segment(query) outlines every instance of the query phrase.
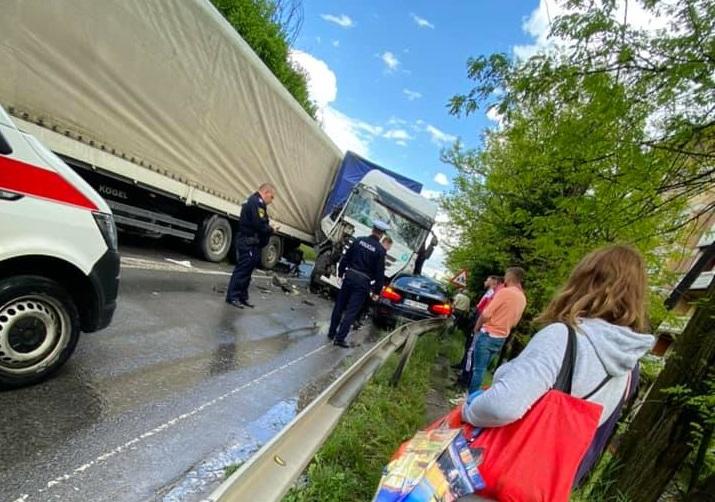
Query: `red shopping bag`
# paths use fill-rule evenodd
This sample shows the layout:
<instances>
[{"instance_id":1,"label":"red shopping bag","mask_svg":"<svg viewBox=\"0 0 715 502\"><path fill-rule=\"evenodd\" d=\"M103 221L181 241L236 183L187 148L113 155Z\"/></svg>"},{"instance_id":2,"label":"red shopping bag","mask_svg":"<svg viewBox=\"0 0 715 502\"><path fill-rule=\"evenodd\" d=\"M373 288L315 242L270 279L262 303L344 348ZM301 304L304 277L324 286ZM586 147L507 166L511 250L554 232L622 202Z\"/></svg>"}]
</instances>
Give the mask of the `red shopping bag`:
<instances>
[{"instance_id":1,"label":"red shopping bag","mask_svg":"<svg viewBox=\"0 0 715 502\"><path fill-rule=\"evenodd\" d=\"M487 486L479 495L505 502L553 502L568 501L577 470L595 435L602 409L600 405L577 398L556 390L551 390L539 400L525 416L517 422L501 427L484 429L469 446L483 449L482 463L479 470Z\"/></svg>"},{"instance_id":2,"label":"red shopping bag","mask_svg":"<svg viewBox=\"0 0 715 502\"><path fill-rule=\"evenodd\" d=\"M470 447L482 449L482 460L479 470L487 486L478 495L504 502L564 502L568 501L577 470L595 435L603 406L570 395L572 377L576 354L576 334L570 326L568 344L560 373L554 388L548 392L519 420L506 426L483 429L470 443ZM444 417L434 422L429 428L441 427L462 428L465 436L470 438L474 429L471 425L461 422L461 407L457 407ZM602 387L608 381L608 376L590 395Z\"/></svg>"}]
</instances>

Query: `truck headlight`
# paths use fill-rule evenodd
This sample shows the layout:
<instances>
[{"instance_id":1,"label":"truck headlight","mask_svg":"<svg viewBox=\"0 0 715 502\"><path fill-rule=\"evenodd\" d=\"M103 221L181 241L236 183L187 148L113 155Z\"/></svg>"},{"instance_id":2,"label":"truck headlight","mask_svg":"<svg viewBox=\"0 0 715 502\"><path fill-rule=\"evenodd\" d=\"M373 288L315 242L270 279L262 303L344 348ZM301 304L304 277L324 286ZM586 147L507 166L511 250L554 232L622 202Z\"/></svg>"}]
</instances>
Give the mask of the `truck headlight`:
<instances>
[{"instance_id":1,"label":"truck headlight","mask_svg":"<svg viewBox=\"0 0 715 502\"><path fill-rule=\"evenodd\" d=\"M97 212L93 212L93 216L106 243L109 249L113 251L116 251L118 247L118 238L116 225L112 214Z\"/></svg>"}]
</instances>

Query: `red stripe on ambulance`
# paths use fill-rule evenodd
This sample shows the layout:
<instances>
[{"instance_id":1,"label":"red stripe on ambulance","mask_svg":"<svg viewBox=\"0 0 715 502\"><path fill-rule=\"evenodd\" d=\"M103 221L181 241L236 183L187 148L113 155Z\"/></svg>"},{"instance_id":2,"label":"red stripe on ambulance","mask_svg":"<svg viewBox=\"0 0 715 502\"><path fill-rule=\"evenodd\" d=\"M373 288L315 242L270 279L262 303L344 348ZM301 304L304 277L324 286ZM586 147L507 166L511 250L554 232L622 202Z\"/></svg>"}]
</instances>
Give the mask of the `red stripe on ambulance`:
<instances>
[{"instance_id":1,"label":"red stripe on ambulance","mask_svg":"<svg viewBox=\"0 0 715 502\"><path fill-rule=\"evenodd\" d=\"M27 196L40 198L66 204L72 205L91 210L97 210L96 205L80 191L56 172L45 169L10 158L0 156L0 188Z\"/></svg>"}]
</instances>

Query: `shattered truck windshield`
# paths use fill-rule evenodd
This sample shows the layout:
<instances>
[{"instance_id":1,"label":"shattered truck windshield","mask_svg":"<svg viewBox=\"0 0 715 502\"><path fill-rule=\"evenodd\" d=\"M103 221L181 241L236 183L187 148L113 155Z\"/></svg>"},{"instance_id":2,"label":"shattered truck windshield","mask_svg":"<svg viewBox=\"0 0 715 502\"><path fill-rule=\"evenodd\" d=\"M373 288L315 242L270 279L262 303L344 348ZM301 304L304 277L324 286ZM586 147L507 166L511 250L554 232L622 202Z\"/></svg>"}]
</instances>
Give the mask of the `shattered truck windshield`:
<instances>
[{"instance_id":1,"label":"shattered truck windshield","mask_svg":"<svg viewBox=\"0 0 715 502\"><path fill-rule=\"evenodd\" d=\"M425 236L426 230L416 223L374 200L369 194L362 191L359 191L352 196L345 211L345 216L350 218L370 228L375 220L381 220L389 224L390 229L387 233L392 237L394 241L414 251L418 249Z\"/></svg>"}]
</instances>

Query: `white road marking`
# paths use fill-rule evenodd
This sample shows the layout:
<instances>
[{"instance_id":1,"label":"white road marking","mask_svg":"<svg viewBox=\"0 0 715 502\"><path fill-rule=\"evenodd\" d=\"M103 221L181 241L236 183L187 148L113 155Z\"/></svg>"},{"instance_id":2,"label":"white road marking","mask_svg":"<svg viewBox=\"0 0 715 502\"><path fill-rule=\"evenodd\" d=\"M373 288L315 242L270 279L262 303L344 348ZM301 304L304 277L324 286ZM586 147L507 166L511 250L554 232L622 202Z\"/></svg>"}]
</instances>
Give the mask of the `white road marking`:
<instances>
[{"instance_id":1,"label":"white road marking","mask_svg":"<svg viewBox=\"0 0 715 502\"><path fill-rule=\"evenodd\" d=\"M122 268L158 271L193 273L209 275L217 275L230 277L233 273L217 270L207 269L185 265L177 260L165 259L167 261L161 261L129 256L122 256L120 260ZM272 280L274 276L258 271L252 274L252 279L265 279Z\"/></svg>"},{"instance_id":2,"label":"white road marking","mask_svg":"<svg viewBox=\"0 0 715 502\"><path fill-rule=\"evenodd\" d=\"M203 404L186 413L180 415L142 434L82 465L46 483L46 487L38 490L38 494L43 493L64 482L73 478L94 466L103 462L112 457L129 449L138 443L167 429L213 406L231 396L247 388L268 378L276 373L292 366L322 350L330 344L325 344L285 364L270 371ZM30 494L23 494L13 502L26 502L29 498Z\"/></svg>"},{"instance_id":3,"label":"white road marking","mask_svg":"<svg viewBox=\"0 0 715 502\"><path fill-rule=\"evenodd\" d=\"M148 270L206 274L209 275L215 275L230 276L231 273L222 271L205 269L196 267L189 267L175 262L165 261L159 261L142 258L127 256L121 256L121 266L124 268Z\"/></svg>"},{"instance_id":4,"label":"white road marking","mask_svg":"<svg viewBox=\"0 0 715 502\"><path fill-rule=\"evenodd\" d=\"M178 260L169 258L165 258L165 261L171 263L182 266L188 268L194 268L189 260Z\"/></svg>"}]
</instances>

